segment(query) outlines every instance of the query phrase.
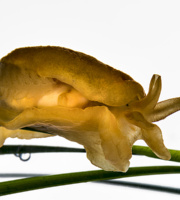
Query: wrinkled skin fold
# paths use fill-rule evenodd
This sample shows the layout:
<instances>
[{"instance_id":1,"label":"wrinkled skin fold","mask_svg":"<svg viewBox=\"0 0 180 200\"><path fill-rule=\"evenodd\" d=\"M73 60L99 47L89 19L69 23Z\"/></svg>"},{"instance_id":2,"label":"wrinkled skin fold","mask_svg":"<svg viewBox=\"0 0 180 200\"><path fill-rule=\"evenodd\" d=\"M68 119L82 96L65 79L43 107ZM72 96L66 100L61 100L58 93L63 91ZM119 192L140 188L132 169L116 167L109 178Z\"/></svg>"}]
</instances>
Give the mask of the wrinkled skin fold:
<instances>
[{"instance_id":1,"label":"wrinkled skin fold","mask_svg":"<svg viewBox=\"0 0 180 200\"><path fill-rule=\"evenodd\" d=\"M96 88L90 89L88 84L87 88L90 92L78 92L81 88L78 84L70 85L66 82L62 82L61 77L53 77L49 69L49 76L46 77L34 70L29 70L23 63L23 68L19 67L23 62L15 62L16 59L13 56L13 63L17 63L13 67L14 72L9 75L9 71L12 67L11 59L5 57L1 61L1 68L0 93L1 97L0 102L0 127L1 125L0 142L1 147L7 137L17 137L23 139L46 137L50 135L22 130L19 129L26 127L30 127L38 131L44 131L53 135L58 135L83 145L86 150L88 159L95 165L107 171L121 171L126 172L129 167L129 161L132 156L132 147L135 141L140 139L144 140L147 144L157 156L163 159L168 160L171 156L164 144L162 134L160 128L151 122L158 121L179 110L180 108L180 98L171 99L158 103L161 90L161 77L158 75L153 75L149 87L149 91L146 96L139 84L136 84L127 74L126 79L119 82L114 86L115 88L119 86L124 87L123 91L128 90L130 86L136 87L137 95L132 92L132 99L130 95L131 90L127 91L128 98L123 97L122 95L126 96L126 92L121 94L123 100L118 106L118 97L115 103L110 102L118 96L117 92L113 93L113 90L104 96L112 96L109 99L105 97L100 102L101 97L97 96L97 100L95 97L88 98L88 95L95 91ZM87 80L82 74L81 80L86 86ZM21 80L14 84L14 89L12 83L15 78ZM68 80L76 76L71 74ZM100 82L96 87L102 86ZM28 73L28 78L23 79ZM23 76L18 77L22 72ZM34 80L35 84L31 84Z\"/></svg>"}]
</instances>

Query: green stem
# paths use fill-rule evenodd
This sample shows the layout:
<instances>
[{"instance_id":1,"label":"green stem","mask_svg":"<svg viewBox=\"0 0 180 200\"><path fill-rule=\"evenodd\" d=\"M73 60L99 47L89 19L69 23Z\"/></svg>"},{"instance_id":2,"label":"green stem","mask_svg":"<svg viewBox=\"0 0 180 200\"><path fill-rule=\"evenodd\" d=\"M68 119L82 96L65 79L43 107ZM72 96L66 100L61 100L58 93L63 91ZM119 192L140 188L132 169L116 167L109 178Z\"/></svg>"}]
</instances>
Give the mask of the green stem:
<instances>
[{"instance_id":1,"label":"green stem","mask_svg":"<svg viewBox=\"0 0 180 200\"><path fill-rule=\"evenodd\" d=\"M0 148L0 155L7 154L13 154L20 153L18 154L29 153L47 153L64 152L85 152L85 150L81 148L75 148L63 147L47 146L30 145L4 145L4 146Z\"/></svg>"},{"instance_id":2,"label":"green stem","mask_svg":"<svg viewBox=\"0 0 180 200\"><path fill-rule=\"evenodd\" d=\"M117 172L109 172L100 170L94 171L80 172L64 174L47 176L39 177L28 178L19 180L11 181L4 182L0 183L0 196L11 194L28 191L37 189L41 189L49 187L60 186L70 184L80 183L92 181L97 181L104 180L121 178L137 176L167 174L173 174L180 173L180 167L178 166L155 166L151 167L138 167L130 168L127 173Z\"/></svg>"},{"instance_id":3,"label":"green stem","mask_svg":"<svg viewBox=\"0 0 180 200\"><path fill-rule=\"evenodd\" d=\"M59 147L51 146L40 146L32 145L28 146L24 145L21 146L17 145L5 145L1 148L0 149L0 155L3 154L13 154L17 153L21 154L26 153L51 153L64 152L68 153L73 152L71 153L79 152L84 153L85 151L84 149L80 148ZM142 146L138 146L134 145L132 149L133 156L134 155L140 155L158 159L158 158L152 151L149 147ZM171 150L170 148L171 158L170 160L173 161L180 162L180 151L178 150Z\"/></svg>"},{"instance_id":4,"label":"green stem","mask_svg":"<svg viewBox=\"0 0 180 200\"><path fill-rule=\"evenodd\" d=\"M113 185L127 187L142 189L151 190L156 191L169 193L176 194L180 194L180 189L176 187L171 187L159 185L148 184L135 182L130 181L126 181L122 180L123 181L117 180L106 180L104 181L98 181L97 183L109 185Z\"/></svg>"},{"instance_id":5,"label":"green stem","mask_svg":"<svg viewBox=\"0 0 180 200\"><path fill-rule=\"evenodd\" d=\"M149 157L154 158L155 158L159 159L152 151L149 147L141 146L135 146L137 145L133 146L132 151L133 155L140 155ZM180 162L180 152L179 150L175 150L169 149L170 153L171 153L171 157L170 161Z\"/></svg>"}]
</instances>

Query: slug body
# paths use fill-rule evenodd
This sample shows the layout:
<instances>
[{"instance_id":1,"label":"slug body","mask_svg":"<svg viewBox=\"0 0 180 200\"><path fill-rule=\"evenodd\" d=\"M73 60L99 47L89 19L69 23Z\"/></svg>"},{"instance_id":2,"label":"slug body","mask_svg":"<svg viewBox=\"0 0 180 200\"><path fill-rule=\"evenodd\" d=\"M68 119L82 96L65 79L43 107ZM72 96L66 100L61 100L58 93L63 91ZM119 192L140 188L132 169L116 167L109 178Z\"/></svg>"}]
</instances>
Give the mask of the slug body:
<instances>
[{"instance_id":1,"label":"slug body","mask_svg":"<svg viewBox=\"0 0 180 200\"><path fill-rule=\"evenodd\" d=\"M132 155L132 147L135 141L142 138L157 156L163 159L170 159L170 154L164 145L161 131L159 127L151 122L160 120L180 109L180 98L171 99L158 103L161 87L161 79L159 75L154 75L151 80L148 94L146 95L141 85L133 80L130 76L107 65L88 55L65 48L48 46L46 47L30 47L17 49L0 60L0 124L1 128L0 139L1 146L7 137L30 138L45 137L48 135L36 132L34 133L18 129L26 127L52 134L62 136L83 145L86 150L88 159L95 165L105 170L112 171L127 171L129 166L129 161Z\"/></svg>"}]
</instances>

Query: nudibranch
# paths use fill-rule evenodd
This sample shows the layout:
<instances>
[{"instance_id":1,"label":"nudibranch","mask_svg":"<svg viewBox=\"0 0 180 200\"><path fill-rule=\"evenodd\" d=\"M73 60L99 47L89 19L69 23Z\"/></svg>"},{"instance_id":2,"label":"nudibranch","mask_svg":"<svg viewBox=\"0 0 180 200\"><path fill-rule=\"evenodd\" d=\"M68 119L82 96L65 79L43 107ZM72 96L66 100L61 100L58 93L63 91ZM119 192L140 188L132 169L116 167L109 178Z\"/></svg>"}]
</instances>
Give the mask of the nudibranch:
<instances>
[{"instance_id":1,"label":"nudibranch","mask_svg":"<svg viewBox=\"0 0 180 200\"><path fill-rule=\"evenodd\" d=\"M107 65L88 55L65 48L47 46L45 47L28 47L16 49L0 60L0 124L1 128L0 137L0 141L1 147L7 137L15 137L28 139L46 137L48 134L39 133L43 131L52 135L58 135L83 145L86 150L88 159L95 165L107 171L127 171L129 166L129 161L132 156L132 147L135 141L143 139L157 156L163 159L168 160L171 156L164 144L162 134L160 128L151 122L158 121L175 112L180 109L180 98L171 99L158 103L159 96L161 91L161 78L158 74L152 77L147 95L141 85L135 81L128 75ZM22 130L24 127L36 130L38 132L33 132Z\"/></svg>"}]
</instances>

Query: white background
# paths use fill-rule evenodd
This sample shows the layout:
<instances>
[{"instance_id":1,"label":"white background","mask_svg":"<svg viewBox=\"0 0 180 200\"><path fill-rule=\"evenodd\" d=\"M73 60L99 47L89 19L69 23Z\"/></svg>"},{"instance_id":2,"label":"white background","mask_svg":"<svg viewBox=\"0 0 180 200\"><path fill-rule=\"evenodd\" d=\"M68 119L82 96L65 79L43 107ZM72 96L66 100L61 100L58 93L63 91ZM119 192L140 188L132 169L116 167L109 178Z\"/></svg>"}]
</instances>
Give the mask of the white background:
<instances>
[{"instance_id":1,"label":"white background","mask_svg":"<svg viewBox=\"0 0 180 200\"><path fill-rule=\"evenodd\" d=\"M180 82L179 76L180 68L180 0L79 0L33 0L29 1L17 0L0 0L0 57L4 56L15 48L27 46L48 45L63 46L89 54L104 62L129 74L142 85L147 92L151 76L156 73L162 75L163 88L160 100L180 96L179 88ZM132 198L145 199L159 198L170 199L179 199L178 195L119 186L106 185L94 183L87 183L40 190L1 197L2 200L42 199L73 199L119 199L123 198L128 199ZM0 156L0 173L63 173L75 171L83 171L96 169L86 158L85 154L43 154L39 155L32 155L31 161L23 162L14 156ZM176 113L163 121L158 123L162 130L166 146L173 149L180 149L180 113ZM123 180L144 183L150 183L165 186L180 187L180 175L166 175L164 176L154 176L130 178ZM8 139L5 144L30 144L79 147L77 144L69 142L59 137L47 139L26 141ZM134 156L131 161L131 166L176 164L177 163L159 161L148 158ZM3 181L8 179L0 179Z\"/></svg>"}]
</instances>

